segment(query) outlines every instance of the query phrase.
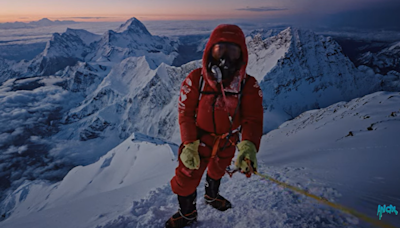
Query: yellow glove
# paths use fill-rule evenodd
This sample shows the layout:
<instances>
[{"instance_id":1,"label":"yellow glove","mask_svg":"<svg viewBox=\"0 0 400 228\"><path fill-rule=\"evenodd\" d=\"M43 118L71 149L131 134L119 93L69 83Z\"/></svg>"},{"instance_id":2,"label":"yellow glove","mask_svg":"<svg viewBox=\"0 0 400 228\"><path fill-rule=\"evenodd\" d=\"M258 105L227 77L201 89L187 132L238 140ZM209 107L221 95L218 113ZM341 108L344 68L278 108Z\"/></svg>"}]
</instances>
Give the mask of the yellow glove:
<instances>
[{"instance_id":1,"label":"yellow glove","mask_svg":"<svg viewBox=\"0 0 400 228\"><path fill-rule=\"evenodd\" d=\"M199 140L194 141L194 142L186 144L182 150L180 157L181 160L184 165L189 169L199 169L200 165L200 159L198 151L199 143L200 145L200 140Z\"/></svg>"},{"instance_id":2,"label":"yellow glove","mask_svg":"<svg viewBox=\"0 0 400 228\"><path fill-rule=\"evenodd\" d=\"M235 164L237 168L246 173L250 170L246 161L244 160L246 159L250 160L253 168L255 171L257 168L257 159L256 157L257 151L255 146L251 141L245 140L237 144L237 147L239 151L239 154L236 160Z\"/></svg>"}]
</instances>

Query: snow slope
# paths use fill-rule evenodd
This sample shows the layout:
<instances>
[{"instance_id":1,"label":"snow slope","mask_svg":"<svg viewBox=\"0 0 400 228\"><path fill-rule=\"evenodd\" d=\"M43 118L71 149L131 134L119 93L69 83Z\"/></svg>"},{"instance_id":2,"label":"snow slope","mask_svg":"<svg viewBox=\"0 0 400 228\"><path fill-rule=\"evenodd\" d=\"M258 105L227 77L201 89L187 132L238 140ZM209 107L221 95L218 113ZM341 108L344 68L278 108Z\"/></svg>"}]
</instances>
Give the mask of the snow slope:
<instances>
[{"instance_id":1,"label":"snow slope","mask_svg":"<svg viewBox=\"0 0 400 228\"><path fill-rule=\"evenodd\" d=\"M400 92L378 92L347 102L341 102L322 109L305 112L293 120L283 124L277 129L264 136L258 156L260 166L259 171L328 199L356 209L374 218L378 204L400 205L400 179L396 172L399 158L398 130L400 126ZM172 194L168 182L173 175L176 162L172 161L173 155L169 146L143 142L136 142L129 138L92 165L74 168L60 183L52 185L44 183L28 183L17 190L7 201L15 203L14 213L7 220L0 223L3 228L42 227L96 227L109 228L132 227L161 227L164 222L177 208L176 196ZM372 227L367 224L349 215L317 203L313 200L281 188L256 176L249 179L240 174L235 174L231 179L225 176L222 181L221 193L232 201L234 208L226 212L218 212L205 205L201 197L204 193L203 186L198 189L199 196L197 202L199 213L198 227ZM400 226L398 216L384 214L381 220ZM351 131L353 136L345 136Z\"/></svg>"},{"instance_id":2,"label":"snow slope","mask_svg":"<svg viewBox=\"0 0 400 228\"><path fill-rule=\"evenodd\" d=\"M52 220L48 220L41 224L34 222L38 227L59 227L63 226L80 227L91 227L100 221L106 221L110 217L116 216L130 206L133 200L137 200L145 196L148 191L173 175L174 168L176 164L173 160L175 153L168 144L157 145L153 143L136 141L134 134L95 163L84 167L80 166L76 167L69 172L60 183L48 184L44 182L28 182L15 191L14 195L5 200L9 207L16 206L10 219L14 218L20 221L24 220L22 228L33 222L29 219L22 219L32 213L43 213L47 216L49 211L57 212L51 216ZM64 215L58 214L60 208ZM40 219L39 215L35 218Z\"/></svg>"},{"instance_id":3,"label":"snow slope","mask_svg":"<svg viewBox=\"0 0 400 228\"><path fill-rule=\"evenodd\" d=\"M277 63L279 59L283 58L288 51L291 44L291 29L286 29L275 36L264 39L265 34L261 31L254 31L250 36L246 38L249 55L248 65L247 69L247 73L255 77L258 81L262 81L265 76Z\"/></svg>"}]
</instances>

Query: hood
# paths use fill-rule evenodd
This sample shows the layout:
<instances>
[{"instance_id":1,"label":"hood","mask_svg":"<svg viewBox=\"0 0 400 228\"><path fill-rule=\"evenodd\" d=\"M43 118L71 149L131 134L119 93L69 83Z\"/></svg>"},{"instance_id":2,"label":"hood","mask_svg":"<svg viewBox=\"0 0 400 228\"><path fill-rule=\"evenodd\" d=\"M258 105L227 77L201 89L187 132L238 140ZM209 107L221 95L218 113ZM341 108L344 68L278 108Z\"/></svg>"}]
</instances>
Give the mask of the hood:
<instances>
[{"instance_id":1,"label":"hood","mask_svg":"<svg viewBox=\"0 0 400 228\"><path fill-rule=\"evenodd\" d=\"M241 82L246 76L246 68L248 61L248 53L244 34L242 30L236 25L226 24L221 24L215 28L211 34L204 51L202 61L202 70L203 76L210 86L216 91L218 91L217 86L217 82L215 78L212 73L207 71L207 67L208 59L210 55L210 51L214 44L221 42L229 42L237 44L241 47L242 55L244 64L242 66L239 71L239 75L236 76L239 77L239 80L232 80L240 83L235 83L230 87L238 87L236 88L229 88L239 91Z\"/></svg>"}]
</instances>

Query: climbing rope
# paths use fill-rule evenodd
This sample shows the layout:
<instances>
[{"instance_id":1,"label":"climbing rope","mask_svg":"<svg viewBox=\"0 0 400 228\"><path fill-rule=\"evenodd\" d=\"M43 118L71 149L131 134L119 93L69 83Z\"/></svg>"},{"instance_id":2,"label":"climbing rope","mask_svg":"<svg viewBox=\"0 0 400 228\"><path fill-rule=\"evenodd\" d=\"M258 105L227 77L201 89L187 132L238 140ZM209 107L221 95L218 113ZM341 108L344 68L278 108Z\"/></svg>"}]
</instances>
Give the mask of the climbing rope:
<instances>
[{"instance_id":1,"label":"climbing rope","mask_svg":"<svg viewBox=\"0 0 400 228\"><path fill-rule=\"evenodd\" d=\"M344 206L342 205L331 202L327 199L310 193L307 191L299 188L277 180L267 175L259 173L256 169L253 170L251 166L250 160L246 159L245 159L247 163L250 168L250 172L251 172L266 180L268 180L281 186L284 188L289 189L293 191L314 199L318 201L319 202L339 210L346 213L350 214L360 219L365 221L378 227L385 228L396 228L396 227L388 223L386 223L380 220L370 217L355 210ZM236 172L240 170L235 169L237 170L230 171L226 170L230 177ZM249 175L245 173L248 178L250 176Z\"/></svg>"}]
</instances>

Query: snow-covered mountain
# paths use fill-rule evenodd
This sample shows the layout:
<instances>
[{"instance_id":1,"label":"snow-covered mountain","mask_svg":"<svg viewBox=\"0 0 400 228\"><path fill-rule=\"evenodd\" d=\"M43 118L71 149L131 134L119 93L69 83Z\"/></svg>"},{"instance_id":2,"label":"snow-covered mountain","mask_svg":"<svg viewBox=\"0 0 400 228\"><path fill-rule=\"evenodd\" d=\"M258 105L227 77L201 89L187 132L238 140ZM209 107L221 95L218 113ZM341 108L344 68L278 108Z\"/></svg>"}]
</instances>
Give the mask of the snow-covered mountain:
<instances>
[{"instance_id":1,"label":"snow-covered mountain","mask_svg":"<svg viewBox=\"0 0 400 228\"><path fill-rule=\"evenodd\" d=\"M275 28L271 29L257 29L252 31L248 34L246 35L252 38L255 38L253 37L258 36L263 40L277 35L286 28L280 29L282 28Z\"/></svg>"},{"instance_id":2,"label":"snow-covered mountain","mask_svg":"<svg viewBox=\"0 0 400 228\"><path fill-rule=\"evenodd\" d=\"M22 61L10 67L6 70L15 72L13 77L27 77L52 75L68 66L73 66L79 61L101 64L104 66L111 67L116 64L129 57L134 57L145 56L148 63L152 70L156 68L162 63L171 65L177 56L178 41L164 37L154 36L150 34L142 23L135 18L132 18L118 28L116 31L110 30L102 36L97 35L84 30L76 29L68 29L64 34L54 33L51 39L47 42L45 50L31 61ZM10 78L6 76L4 80Z\"/></svg>"},{"instance_id":3,"label":"snow-covered mountain","mask_svg":"<svg viewBox=\"0 0 400 228\"><path fill-rule=\"evenodd\" d=\"M179 54L172 64L174 66L180 66L189 62L197 60L202 59L203 52L208 41L209 35L186 35L184 36L180 36L178 39L179 44L178 51Z\"/></svg>"},{"instance_id":4,"label":"snow-covered mountain","mask_svg":"<svg viewBox=\"0 0 400 228\"><path fill-rule=\"evenodd\" d=\"M369 51L360 56L357 62L360 64L366 65L374 69L375 72L378 73L382 74L386 74L391 71L395 71L400 72L400 42L395 42L397 43L393 43L387 47L380 51L375 53Z\"/></svg>"},{"instance_id":5,"label":"snow-covered mountain","mask_svg":"<svg viewBox=\"0 0 400 228\"><path fill-rule=\"evenodd\" d=\"M265 76L277 63L279 59L283 58L288 51L291 44L291 30L292 29L288 28L275 36L266 38L264 38L264 34L259 31L252 33L252 35L247 37L246 40L247 45L249 54L249 58L247 70L247 73L255 77L260 83Z\"/></svg>"},{"instance_id":6,"label":"snow-covered mountain","mask_svg":"<svg viewBox=\"0 0 400 228\"><path fill-rule=\"evenodd\" d=\"M138 132L178 142L179 138L178 132L176 103L179 96L179 92L181 81L193 70L201 66L199 61L195 61L184 65L180 67L171 67L162 63L156 70L151 70L147 62L145 57L131 57L124 60L119 64L113 67L109 74L102 81L93 93L89 94L81 103L78 107L70 110L65 117L65 122L69 127L60 135L61 139L66 137L70 140L85 141L97 138L102 139L106 138L110 135L115 135L121 140L125 139L133 132ZM66 148L63 150L70 150L70 148Z\"/></svg>"},{"instance_id":7,"label":"snow-covered mountain","mask_svg":"<svg viewBox=\"0 0 400 228\"><path fill-rule=\"evenodd\" d=\"M67 29L65 33L60 34L56 32L51 39L47 44L45 49L33 62L30 66L33 71L34 72L40 75L52 75L58 71L63 69L68 66L73 66L79 61L84 61L85 57L93 50L90 46L93 42L100 40L100 36L91 33L84 30Z\"/></svg>"},{"instance_id":8,"label":"snow-covered mountain","mask_svg":"<svg viewBox=\"0 0 400 228\"><path fill-rule=\"evenodd\" d=\"M250 50L248 73L256 76L263 91L264 98L265 120L264 130L270 130L275 128L285 119L290 119L309 109L324 107L339 101L347 101L353 98L367 94L380 89L379 79L373 74L364 74L344 55L340 46L332 38L317 35L310 31L288 28L275 36L262 40L261 35L255 35L253 39L248 38L248 46Z\"/></svg>"},{"instance_id":9,"label":"snow-covered mountain","mask_svg":"<svg viewBox=\"0 0 400 228\"><path fill-rule=\"evenodd\" d=\"M286 122L262 138L261 149L258 154L259 172L295 186L332 201L355 209L377 220L376 211L377 205L399 204L399 178L396 174L398 157L398 130L400 126L400 92L378 92L373 94L347 102L340 102L323 109L307 111L293 120ZM177 210L177 201L168 184L170 179L174 174L176 153L166 142L138 141L136 135L132 135L93 164L72 169L62 181L54 184L38 181L28 182L21 186L4 201L9 207L8 219L0 224L5 228L40 227L80 228L91 227L111 228L122 227L161 227L167 218ZM302 227L305 223L309 227L370 227L365 222L345 213L320 204L312 199L284 189L269 181L259 181L261 177L253 176L249 179L240 174L235 174L232 179L226 176L222 179L221 194L230 199L234 207L226 212L217 212L203 202L202 198L198 197L197 204L199 216L197 227L240 227L248 225L255 227ZM384 214L381 220L399 226L399 221L395 215ZM204 187L198 187L199 196L204 195Z\"/></svg>"},{"instance_id":10,"label":"snow-covered mountain","mask_svg":"<svg viewBox=\"0 0 400 228\"><path fill-rule=\"evenodd\" d=\"M106 62L119 62L129 57L145 56L151 69L154 69L162 63L165 63L171 65L173 61L178 55L177 51L178 45L177 41L172 40L166 37L152 36L143 24L135 18L132 18L122 25L115 31L111 30L104 34L100 41L94 45L94 52L87 56L87 61Z\"/></svg>"},{"instance_id":11,"label":"snow-covered mountain","mask_svg":"<svg viewBox=\"0 0 400 228\"><path fill-rule=\"evenodd\" d=\"M38 179L56 180L62 177L73 165L90 164L136 131L165 138L177 142L179 137L177 125L177 117L176 106L180 83L189 72L201 65L198 61L187 64L181 67L173 67L163 64L154 70L150 69L145 57L132 57L126 59L111 69L103 66L81 62L72 67L68 67L57 76L43 76L27 78L16 78L7 80L0 88L1 122L10 124L2 126L0 142L0 163L4 169L0 171L0 178L5 185L0 187L0 191L6 190L17 187L27 179ZM29 164L23 169L20 164ZM35 160L31 161L33 155Z\"/></svg>"},{"instance_id":12,"label":"snow-covered mountain","mask_svg":"<svg viewBox=\"0 0 400 228\"><path fill-rule=\"evenodd\" d=\"M255 76L259 80L264 92L264 101L266 112L265 130L271 130L284 121L293 118L302 112L314 108L325 107L337 101L349 100L360 95L364 95L380 88L379 80L375 75L362 72L353 65L349 59L342 54L340 46L330 38L316 35L312 32L288 28L277 35L263 40L261 34L255 34L254 38L248 37L247 42L250 54L249 59L248 73ZM117 134L123 139L133 132L141 132L145 134L168 139L175 137L171 133L175 131L176 121L163 121L166 115L173 120L177 114L174 106L181 80L192 70L199 67L198 63L192 63L181 68L171 68L166 65L161 65L155 72L150 69L144 57L138 58L127 58L114 68L94 93L86 98L79 107L71 110L66 118L67 123L79 122L79 127L67 136L77 139L86 140L108 135L100 132L118 126ZM175 93L175 99L170 98L169 92L164 88L171 88L171 93ZM171 81L160 86L164 79ZM143 120L147 123L154 123L143 125Z\"/></svg>"},{"instance_id":13,"label":"snow-covered mountain","mask_svg":"<svg viewBox=\"0 0 400 228\"><path fill-rule=\"evenodd\" d=\"M13 73L13 75L6 77L12 73L4 74L7 76L3 76L3 81L9 79L9 78L22 77L45 76L52 75L61 70L63 70L68 66L74 66L79 61L84 61L86 56L92 51L91 44L101 39L101 36L85 31L87 30L73 29L68 29L65 33L60 34L58 33L54 33L51 39L47 43L44 51L30 61L21 61L15 64L9 66L6 70Z\"/></svg>"}]
</instances>

